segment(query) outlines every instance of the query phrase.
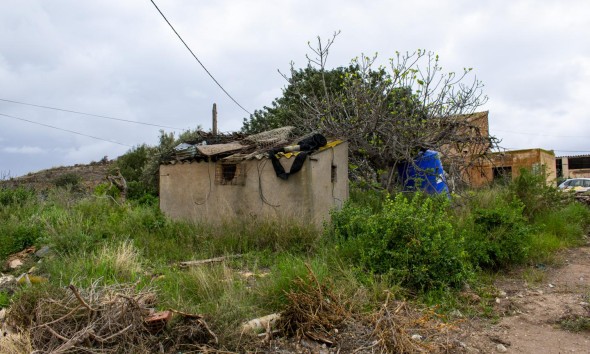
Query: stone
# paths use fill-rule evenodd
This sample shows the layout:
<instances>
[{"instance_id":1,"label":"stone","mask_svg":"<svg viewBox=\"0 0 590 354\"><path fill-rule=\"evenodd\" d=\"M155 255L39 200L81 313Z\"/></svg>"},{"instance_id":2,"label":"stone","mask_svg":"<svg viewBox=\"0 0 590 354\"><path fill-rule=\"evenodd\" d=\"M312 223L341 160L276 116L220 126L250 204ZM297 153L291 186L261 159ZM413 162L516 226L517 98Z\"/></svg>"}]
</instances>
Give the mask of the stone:
<instances>
[{"instance_id":1,"label":"stone","mask_svg":"<svg viewBox=\"0 0 590 354\"><path fill-rule=\"evenodd\" d=\"M21 259L17 258L15 259L13 259L8 262L8 267L11 269L16 269L22 266L23 265L23 261Z\"/></svg>"},{"instance_id":2,"label":"stone","mask_svg":"<svg viewBox=\"0 0 590 354\"><path fill-rule=\"evenodd\" d=\"M451 314L450 315L454 317L461 318L463 317L463 315L459 310L455 309L449 313Z\"/></svg>"},{"instance_id":3,"label":"stone","mask_svg":"<svg viewBox=\"0 0 590 354\"><path fill-rule=\"evenodd\" d=\"M499 352L503 353L508 351L508 350L503 344L499 344L496 346L496 350Z\"/></svg>"},{"instance_id":4,"label":"stone","mask_svg":"<svg viewBox=\"0 0 590 354\"><path fill-rule=\"evenodd\" d=\"M10 275L1 275L0 278L0 290L9 291L14 289L16 285L16 279L14 276Z\"/></svg>"},{"instance_id":5,"label":"stone","mask_svg":"<svg viewBox=\"0 0 590 354\"><path fill-rule=\"evenodd\" d=\"M40 258L42 258L48 255L50 251L51 251L49 246L44 246L36 252L35 253L36 256Z\"/></svg>"},{"instance_id":6,"label":"stone","mask_svg":"<svg viewBox=\"0 0 590 354\"><path fill-rule=\"evenodd\" d=\"M415 334L411 336L411 339L415 341L421 341L425 338L424 337L418 334Z\"/></svg>"}]
</instances>

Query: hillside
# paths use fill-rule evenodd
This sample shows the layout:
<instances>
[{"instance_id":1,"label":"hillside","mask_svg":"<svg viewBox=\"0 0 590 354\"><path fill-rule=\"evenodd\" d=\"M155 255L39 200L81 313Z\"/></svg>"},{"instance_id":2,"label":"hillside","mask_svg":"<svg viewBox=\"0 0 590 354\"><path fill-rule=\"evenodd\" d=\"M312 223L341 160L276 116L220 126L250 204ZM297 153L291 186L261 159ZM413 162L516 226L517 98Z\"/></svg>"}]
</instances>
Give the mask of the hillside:
<instances>
[{"instance_id":1,"label":"hillside","mask_svg":"<svg viewBox=\"0 0 590 354\"><path fill-rule=\"evenodd\" d=\"M73 178L79 180L79 185L83 186L87 190L91 190L101 183L106 181L107 176L115 161L102 160L99 162L93 162L89 164L77 164L73 166L61 166L35 172L29 173L27 175L8 179L0 181L0 187L13 187L20 186L32 188L39 191L48 189L69 178Z\"/></svg>"}]
</instances>

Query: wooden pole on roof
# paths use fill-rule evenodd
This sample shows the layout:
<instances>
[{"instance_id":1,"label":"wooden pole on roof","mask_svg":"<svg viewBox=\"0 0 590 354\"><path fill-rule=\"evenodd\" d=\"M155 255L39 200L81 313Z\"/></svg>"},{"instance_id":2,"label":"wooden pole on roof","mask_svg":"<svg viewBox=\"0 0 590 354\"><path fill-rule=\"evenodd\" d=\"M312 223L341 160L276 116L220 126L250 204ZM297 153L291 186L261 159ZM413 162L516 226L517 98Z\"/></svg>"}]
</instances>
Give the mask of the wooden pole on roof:
<instances>
[{"instance_id":1,"label":"wooden pole on roof","mask_svg":"<svg viewBox=\"0 0 590 354\"><path fill-rule=\"evenodd\" d=\"M217 110L216 103L213 103L212 114L212 133L215 137L218 133L217 124Z\"/></svg>"}]
</instances>

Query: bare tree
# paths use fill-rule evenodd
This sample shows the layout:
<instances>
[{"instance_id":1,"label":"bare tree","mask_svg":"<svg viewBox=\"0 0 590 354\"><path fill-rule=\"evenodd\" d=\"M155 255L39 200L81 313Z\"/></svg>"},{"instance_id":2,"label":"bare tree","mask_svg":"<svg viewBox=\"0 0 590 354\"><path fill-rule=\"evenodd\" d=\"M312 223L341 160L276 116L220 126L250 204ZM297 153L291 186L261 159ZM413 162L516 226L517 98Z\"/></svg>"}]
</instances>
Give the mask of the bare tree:
<instances>
[{"instance_id":1,"label":"bare tree","mask_svg":"<svg viewBox=\"0 0 590 354\"><path fill-rule=\"evenodd\" d=\"M483 93L483 84L473 75L471 68L466 68L459 74L452 72L443 72L438 55L423 50L402 54L396 51L396 56L390 60L388 67L376 66L377 55L370 57L364 55L353 60L350 67L355 70L342 70L340 87L328 84L326 63L332 45L339 31L324 43L318 36L316 47L309 44L312 54L307 56L308 68L315 68L321 74L321 89L309 90L305 82L292 80L300 72L291 64L291 76L283 75L290 82L290 89L298 96L300 103L298 114L292 123L304 131L321 131L326 134L346 138L350 145L353 173L356 177L381 183L383 187L390 187L398 162L412 162L419 152L429 149L439 151L445 155L445 165L454 180L461 181L469 168L475 167L497 141L477 122L475 111L488 100Z\"/></svg>"}]
</instances>

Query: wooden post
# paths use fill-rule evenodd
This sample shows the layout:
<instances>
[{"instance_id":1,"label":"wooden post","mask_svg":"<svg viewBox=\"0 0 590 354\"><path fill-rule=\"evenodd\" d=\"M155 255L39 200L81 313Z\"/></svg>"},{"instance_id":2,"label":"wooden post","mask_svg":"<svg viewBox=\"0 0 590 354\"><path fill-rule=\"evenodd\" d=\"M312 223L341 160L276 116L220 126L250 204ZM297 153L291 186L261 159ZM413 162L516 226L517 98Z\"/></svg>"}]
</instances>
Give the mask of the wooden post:
<instances>
[{"instance_id":1,"label":"wooden post","mask_svg":"<svg viewBox=\"0 0 590 354\"><path fill-rule=\"evenodd\" d=\"M217 126L217 110L216 103L213 103L212 114L212 132L215 137L218 133Z\"/></svg>"}]
</instances>

